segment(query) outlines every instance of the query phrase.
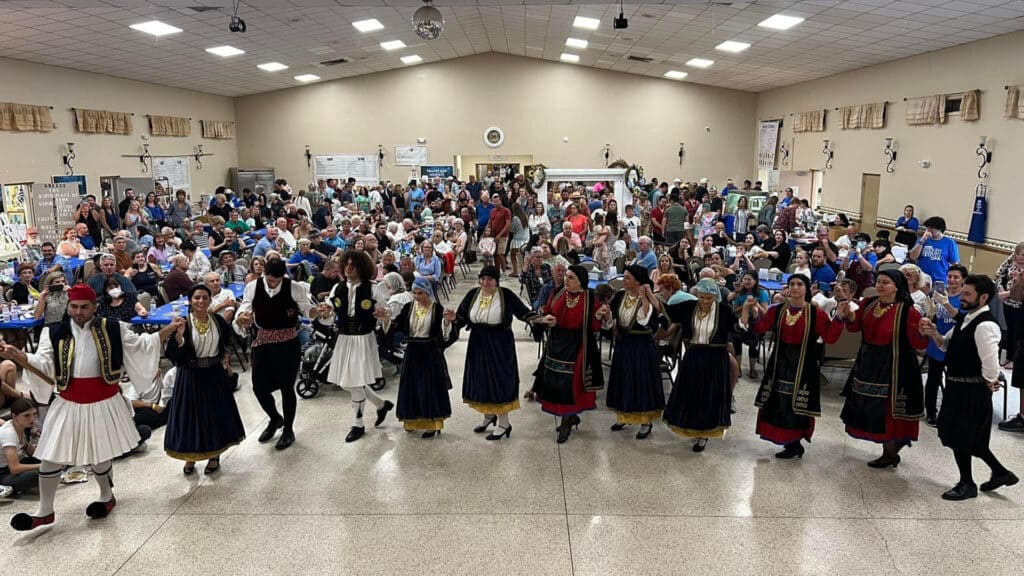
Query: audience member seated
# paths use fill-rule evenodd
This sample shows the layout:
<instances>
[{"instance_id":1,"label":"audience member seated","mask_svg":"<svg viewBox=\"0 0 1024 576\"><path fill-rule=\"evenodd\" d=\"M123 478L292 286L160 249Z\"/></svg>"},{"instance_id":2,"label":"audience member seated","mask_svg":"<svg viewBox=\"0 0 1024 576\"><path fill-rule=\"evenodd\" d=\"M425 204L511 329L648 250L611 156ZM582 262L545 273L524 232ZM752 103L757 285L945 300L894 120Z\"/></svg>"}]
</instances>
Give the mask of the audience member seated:
<instances>
[{"instance_id":1,"label":"audience member seated","mask_svg":"<svg viewBox=\"0 0 1024 576\"><path fill-rule=\"evenodd\" d=\"M109 278L115 278L119 283L123 293L134 293L138 291L129 279L115 271L116 265L116 259L112 254L104 253L99 256L98 271L91 277L87 280L87 284L99 295L105 293L105 289L106 283Z\"/></svg>"},{"instance_id":2,"label":"audience member seated","mask_svg":"<svg viewBox=\"0 0 1024 576\"><path fill-rule=\"evenodd\" d=\"M836 278L836 271L826 262L825 251L822 247L814 247L811 251L810 274L810 278L813 283L819 284L819 287L827 286L834 282Z\"/></svg>"},{"instance_id":3,"label":"audience member seated","mask_svg":"<svg viewBox=\"0 0 1024 576\"><path fill-rule=\"evenodd\" d=\"M140 249L134 253L133 258L132 266L124 272L125 277L129 278L132 284L138 292L144 292L150 295L156 302L160 302L161 298L159 294L158 286L164 275L160 267L152 263L147 260L147 251Z\"/></svg>"},{"instance_id":4,"label":"audience member seated","mask_svg":"<svg viewBox=\"0 0 1024 576\"><path fill-rule=\"evenodd\" d=\"M122 274L132 266L132 258L131 254L128 250L128 246L127 239L122 236L114 237L111 253L115 256L115 271Z\"/></svg>"},{"instance_id":5,"label":"audience member seated","mask_svg":"<svg viewBox=\"0 0 1024 576\"><path fill-rule=\"evenodd\" d=\"M328 295L333 287L339 283L340 279L340 271L338 261L334 259L329 259L323 265L323 269L321 273L315 277L311 283L310 292L315 301L320 302Z\"/></svg>"},{"instance_id":6,"label":"audience member seated","mask_svg":"<svg viewBox=\"0 0 1024 576\"><path fill-rule=\"evenodd\" d=\"M191 241L185 241L182 245L182 250L181 254L185 256L189 259L189 267L187 272L190 279L194 282L199 282L208 273L212 270L211 264L209 260L203 252L198 250L195 244Z\"/></svg>"},{"instance_id":7,"label":"audience member seated","mask_svg":"<svg viewBox=\"0 0 1024 576\"><path fill-rule=\"evenodd\" d=\"M219 274L215 272L210 272L205 275L203 280L205 284L211 290L211 301L209 307L209 311L219 315L223 318L230 324L233 320L237 305L236 300L232 291L223 288L221 278Z\"/></svg>"},{"instance_id":8,"label":"audience member seated","mask_svg":"<svg viewBox=\"0 0 1024 576\"><path fill-rule=\"evenodd\" d=\"M81 245L75 228L69 227L64 230L63 239L57 246L57 254L65 258L79 258L83 247Z\"/></svg>"},{"instance_id":9,"label":"audience member seated","mask_svg":"<svg viewBox=\"0 0 1024 576\"><path fill-rule=\"evenodd\" d=\"M169 300L172 301L176 300L188 292L195 283L189 276L188 271L190 264L188 257L183 254L173 256L171 262L172 266L165 278L163 286Z\"/></svg>"},{"instance_id":10,"label":"audience member seated","mask_svg":"<svg viewBox=\"0 0 1024 576\"><path fill-rule=\"evenodd\" d=\"M697 297L687 292L685 288L677 276L673 274L664 274L659 277L657 284L658 291L657 296L664 304L669 305L675 304L683 302L697 300Z\"/></svg>"},{"instance_id":11,"label":"audience member seated","mask_svg":"<svg viewBox=\"0 0 1024 576\"><path fill-rule=\"evenodd\" d=\"M41 291L34 312L34 318L44 320L44 325L49 325L61 322L67 310L68 300L66 289L67 285L66 278L60 270L44 275L39 284Z\"/></svg>"},{"instance_id":12,"label":"audience member seated","mask_svg":"<svg viewBox=\"0 0 1024 576\"><path fill-rule=\"evenodd\" d=\"M266 261L264 257L260 256L253 256L249 263L249 268L244 281L246 284L263 276Z\"/></svg>"},{"instance_id":13,"label":"audience member seated","mask_svg":"<svg viewBox=\"0 0 1024 576\"><path fill-rule=\"evenodd\" d=\"M247 270L240 265L236 264L236 259L235 254L229 251L223 251L219 256L216 272L220 275L224 284L232 284L245 282Z\"/></svg>"},{"instance_id":14,"label":"audience member seated","mask_svg":"<svg viewBox=\"0 0 1024 576\"><path fill-rule=\"evenodd\" d=\"M159 266L165 265L169 262L168 258L173 254L167 244L167 240L161 231L154 235L153 242L153 246L147 251L147 258L150 262Z\"/></svg>"},{"instance_id":15,"label":"audience member seated","mask_svg":"<svg viewBox=\"0 0 1024 576\"><path fill-rule=\"evenodd\" d=\"M40 246L41 257L35 265L34 272L34 280L37 281L44 275L49 272L60 271L64 274L70 284L73 272L70 265L66 258L57 254L54 245L50 242L45 242Z\"/></svg>"},{"instance_id":16,"label":"audience member seated","mask_svg":"<svg viewBox=\"0 0 1024 576\"><path fill-rule=\"evenodd\" d=\"M253 250L253 256L265 257L267 252L273 250L281 250L284 246L284 242L280 237L280 230L276 227L267 227L265 236L257 243Z\"/></svg>"},{"instance_id":17,"label":"audience member seated","mask_svg":"<svg viewBox=\"0 0 1024 576\"><path fill-rule=\"evenodd\" d=\"M318 253L311 250L311 243L308 238L304 238L297 241L298 250L287 260L287 267L293 278L299 266L306 266L309 272L315 274L322 268L325 259Z\"/></svg>"},{"instance_id":18,"label":"audience member seated","mask_svg":"<svg viewBox=\"0 0 1024 576\"><path fill-rule=\"evenodd\" d=\"M137 299L137 292L124 292L119 283L118 279L111 277L105 281L104 290L99 293L98 304L96 315L105 318L113 319L123 322L130 322L133 317L137 315L143 317L148 316L148 311Z\"/></svg>"},{"instance_id":19,"label":"audience member seated","mask_svg":"<svg viewBox=\"0 0 1024 576\"><path fill-rule=\"evenodd\" d=\"M35 446L30 443L30 435L36 420L37 412L34 402L25 398L18 398L11 405L11 420L0 426L0 477L0 485L11 486L15 495L37 490L39 469L41 462L33 457Z\"/></svg>"},{"instance_id":20,"label":"audience member seated","mask_svg":"<svg viewBox=\"0 0 1024 576\"><path fill-rule=\"evenodd\" d=\"M35 300L39 298L39 292L32 284L35 267L30 263L19 263L18 270L18 281L13 285L11 299L21 305L29 304L31 300Z\"/></svg>"}]
</instances>

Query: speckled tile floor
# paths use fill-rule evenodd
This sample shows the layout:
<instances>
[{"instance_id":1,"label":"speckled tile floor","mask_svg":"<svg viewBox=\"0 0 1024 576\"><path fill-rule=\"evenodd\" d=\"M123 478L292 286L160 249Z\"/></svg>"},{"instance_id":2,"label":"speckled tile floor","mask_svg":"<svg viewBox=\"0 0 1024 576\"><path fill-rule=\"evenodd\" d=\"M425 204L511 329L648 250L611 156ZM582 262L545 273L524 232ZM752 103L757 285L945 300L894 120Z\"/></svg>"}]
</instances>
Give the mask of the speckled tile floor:
<instances>
[{"instance_id":1,"label":"speckled tile floor","mask_svg":"<svg viewBox=\"0 0 1024 576\"><path fill-rule=\"evenodd\" d=\"M555 445L554 420L528 401L514 414L511 440L489 443L471 430L480 417L459 401L465 340L449 350L454 413L441 436L427 441L404 431L393 417L353 445L343 443L352 415L347 392L326 388L317 398L299 401L296 445L281 453L254 440L266 422L243 375L243 389L236 395L250 438L224 456L222 471L214 477L181 475L180 464L162 454L162 429L153 434L149 451L115 463L117 509L108 520L89 521L83 511L97 492L94 483L60 487L56 525L25 535L0 527L1 573L119 575L290 575L294 574L397 575L500 575L557 576L718 574L1017 575L1024 564L1024 485L959 504L938 498L957 478L952 457L927 426L897 470L872 471L863 464L876 455L877 447L845 436L838 415L841 405L836 384L824 389L824 415L803 461L777 461L772 456L777 449L754 436L754 383L744 378L738 386L739 408L731 431L700 455L660 424L648 440L636 441L632 432L610 432L614 417L604 409L584 415L581 430L562 446ZM1024 436L993 431L993 451L1012 469L1024 473ZM537 348L519 324L516 329L521 378L526 383L537 362ZM35 509L34 497L0 501L0 517ZM394 400L398 379L391 377L383 394ZM987 480L987 469L976 463L976 480ZM461 281L458 298L472 283Z\"/></svg>"}]
</instances>

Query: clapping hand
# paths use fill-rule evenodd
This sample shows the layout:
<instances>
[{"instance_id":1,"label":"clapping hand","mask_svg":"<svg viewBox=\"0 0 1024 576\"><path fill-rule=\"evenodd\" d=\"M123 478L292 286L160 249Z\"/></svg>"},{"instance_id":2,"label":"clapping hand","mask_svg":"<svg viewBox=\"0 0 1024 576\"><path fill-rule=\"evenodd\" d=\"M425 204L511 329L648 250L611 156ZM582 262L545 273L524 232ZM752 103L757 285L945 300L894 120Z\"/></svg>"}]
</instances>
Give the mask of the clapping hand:
<instances>
[{"instance_id":1,"label":"clapping hand","mask_svg":"<svg viewBox=\"0 0 1024 576\"><path fill-rule=\"evenodd\" d=\"M947 294L940 292L936 291L932 293L932 299L936 306L946 306L949 302L949 298Z\"/></svg>"},{"instance_id":2,"label":"clapping hand","mask_svg":"<svg viewBox=\"0 0 1024 576\"><path fill-rule=\"evenodd\" d=\"M446 322L451 323L455 322L456 316L456 311L450 308L444 310L443 314L443 318Z\"/></svg>"},{"instance_id":3,"label":"clapping hand","mask_svg":"<svg viewBox=\"0 0 1024 576\"><path fill-rule=\"evenodd\" d=\"M850 301L847 300L839 303L837 307L837 315L849 321L853 321L855 319L855 315L850 306Z\"/></svg>"},{"instance_id":4,"label":"clapping hand","mask_svg":"<svg viewBox=\"0 0 1024 576\"><path fill-rule=\"evenodd\" d=\"M927 318L922 318L920 322L918 327L919 331L922 335L933 337L937 335L937 330L935 325L932 321Z\"/></svg>"}]
</instances>

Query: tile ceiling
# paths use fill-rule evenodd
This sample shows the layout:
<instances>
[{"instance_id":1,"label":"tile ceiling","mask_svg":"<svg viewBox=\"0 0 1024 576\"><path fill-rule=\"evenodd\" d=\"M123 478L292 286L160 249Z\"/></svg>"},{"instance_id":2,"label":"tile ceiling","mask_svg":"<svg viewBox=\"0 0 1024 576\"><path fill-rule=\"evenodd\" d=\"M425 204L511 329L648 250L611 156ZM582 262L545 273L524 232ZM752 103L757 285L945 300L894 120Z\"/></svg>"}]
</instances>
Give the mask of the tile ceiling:
<instances>
[{"instance_id":1,"label":"tile ceiling","mask_svg":"<svg viewBox=\"0 0 1024 576\"><path fill-rule=\"evenodd\" d=\"M416 37L409 23L413 12L423 4L417 0L242 0L239 13L249 27L244 35L227 31L232 0L8 0L0 3L0 56L229 96L243 95L296 86L294 75L312 73L329 80L403 67L400 57L418 53L425 63L489 52L500 52L557 62L564 51L580 54L579 65L659 77L670 69L689 72L685 81L757 92L1024 29L1024 0L912 0L828 0L733 2L684 1L640 4L627 1L624 9L630 27L613 31L611 20L619 13L617 3L566 0L555 5L549 0L436 0L447 22L442 37L428 42ZM185 32L157 38L129 29L129 25L154 19L179 27ZM778 12L807 19L787 32L757 27L757 23ZM714 46L729 39L751 43L750 49L737 55L716 51ZM244 55L224 59L203 50L226 43L246 51ZM355 31L350 22L376 17L386 28L365 34ZM601 19L597 31L572 28L576 15ZM287 64L290 69L273 73L258 70L255 65L273 61ZM565 48L566 37L587 39L590 47L582 50ZM686 67L685 62L695 57L715 60L708 69ZM408 47L389 52L378 45L387 40L403 40ZM326 67L320 61L347 58L349 63ZM628 55L652 58L651 64L626 59ZM215 8L199 12L193 7Z\"/></svg>"}]
</instances>

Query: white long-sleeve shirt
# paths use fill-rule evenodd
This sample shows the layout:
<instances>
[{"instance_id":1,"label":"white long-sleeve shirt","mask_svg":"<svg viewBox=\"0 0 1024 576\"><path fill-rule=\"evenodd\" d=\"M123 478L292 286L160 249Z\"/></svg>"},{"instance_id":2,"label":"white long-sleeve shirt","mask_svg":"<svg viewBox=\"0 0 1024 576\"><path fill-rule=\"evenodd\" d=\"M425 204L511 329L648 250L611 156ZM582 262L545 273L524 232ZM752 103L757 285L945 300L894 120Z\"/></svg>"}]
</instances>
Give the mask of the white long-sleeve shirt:
<instances>
[{"instance_id":1,"label":"white long-sleeve shirt","mask_svg":"<svg viewBox=\"0 0 1024 576\"><path fill-rule=\"evenodd\" d=\"M241 303L238 308L232 326L239 335L246 335L246 329L238 325L237 321L245 312L251 310L255 295L257 282L263 282L265 290L270 297L276 296L284 285L283 281L274 289L265 283L265 279L261 277L249 282L244 289ZM293 281L291 283L291 296L298 306L302 315L308 316L312 303L309 292L309 285L303 282ZM254 321L258 327L259 319L254 317Z\"/></svg>"},{"instance_id":2,"label":"white long-sleeve shirt","mask_svg":"<svg viewBox=\"0 0 1024 576\"><path fill-rule=\"evenodd\" d=\"M141 393L150 387L159 370L159 365L162 349L159 333L145 334L135 334L128 323L117 322L120 329L123 354L122 365L137 392ZM74 320L70 322L72 334L75 339L72 363L72 378L92 378L101 376L100 358L90 331L91 323L94 319L80 327ZM40 333L37 352L27 354L28 363L54 380L55 374L54 350L47 328ZM46 403L51 395L52 385L26 369L23 373L23 378L37 401Z\"/></svg>"},{"instance_id":3,"label":"white long-sleeve shirt","mask_svg":"<svg viewBox=\"0 0 1024 576\"><path fill-rule=\"evenodd\" d=\"M999 343L1001 339L1001 332L997 323L990 321L979 323L975 331L974 335L982 366L982 377L987 382L996 381L999 375L999 364L998 360L999 348ZM987 305L979 308L967 314L963 320L962 327L966 327L981 313L990 309ZM938 346L945 352L955 327L942 336L942 343Z\"/></svg>"}]
</instances>

